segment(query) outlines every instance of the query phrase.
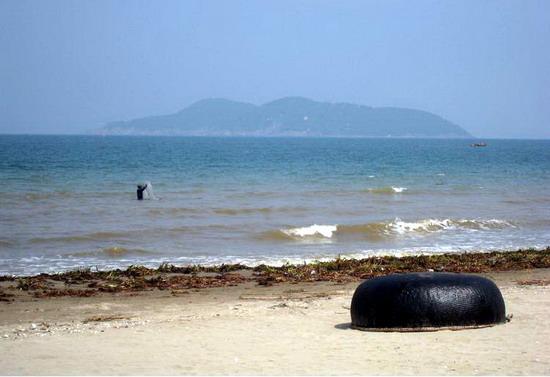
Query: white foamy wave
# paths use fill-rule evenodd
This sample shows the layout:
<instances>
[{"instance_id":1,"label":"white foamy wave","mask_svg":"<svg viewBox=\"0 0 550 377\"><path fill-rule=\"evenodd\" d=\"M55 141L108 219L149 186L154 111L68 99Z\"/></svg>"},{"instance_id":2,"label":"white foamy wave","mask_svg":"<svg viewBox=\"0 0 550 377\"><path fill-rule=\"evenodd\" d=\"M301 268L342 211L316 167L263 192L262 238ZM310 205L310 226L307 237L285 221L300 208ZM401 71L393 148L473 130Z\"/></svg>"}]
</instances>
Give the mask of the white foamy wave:
<instances>
[{"instance_id":1,"label":"white foamy wave","mask_svg":"<svg viewBox=\"0 0 550 377\"><path fill-rule=\"evenodd\" d=\"M374 194L388 194L392 195L398 193L402 193L408 190L409 189L405 187L385 186L387 187L371 188L367 189L368 192Z\"/></svg>"},{"instance_id":2,"label":"white foamy wave","mask_svg":"<svg viewBox=\"0 0 550 377\"><path fill-rule=\"evenodd\" d=\"M454 226L453 222L449 219L440 220L434 219L430 219L422 220L415 222L406 222L398 218L389 224L388 225L388 229L398 234L404 234L412 232L429 232L436 231L453 228Z\"/></svg>"},{"instance_id":3,"label":"white foamy wave","mask_svg":"<svg viewBox=\"0 0 550 377\"><path fill-rule=\"evenodd\" d=\"M509 227L516 228L516 225L508 221L497 219L489 219L487 220L459 220L457 221L461 226L466 227L471 227L475 228L476 227L483 230L490 229L496 229L505 228Z\"/></svg>"},{"instance_id":4,"label":"white foamy wave","mask_svg":"<svg viewBox=\"0 0 550 377\"><path fill-rule=\"evenodd\" d=\"M473 220L467 219L457 220L445 219L441 220L437 219L427 219L414 222L407 222L397 218L387 226L389 230L398 234L404 234L414 232L435 232L462 228L474 230L481 230L498 229L516 226L507 221L497 219L481 220Z\"/></svg>"},{"instance_id":5,"label":"white foamy wave","mask_svg":"<svg viewBox=\"0 0 550 377\"><path fill-rule=\"evenodd\" d=\"M257 239L275 242L302 241L341 240L358 239L373 241L379 241L397 236L416 235L426 235L431 233L448 232L468 232L491 231L507 228L517 228L514 224L504 220L494 219L483 220L479 219L422 219L410 221L405 221L395 217L393 221L374 222L362 224L324 225L315 224L310 226L281 229L263 232L257 235Z\"/></svg>"},{"instance_id":6,"label":"white foamy wave","mask_svg":"<svg viewBox=\"0 0 550 377\"><path fill-rule=\"evenodd\" d=\"M332 238L333 234L337 229L337 225L319 225L315 224L307 227L302 227L286 229L280 230L285 234L292 237L302 237L321 236L327 238Z\"/></svg>"}]
</instances>

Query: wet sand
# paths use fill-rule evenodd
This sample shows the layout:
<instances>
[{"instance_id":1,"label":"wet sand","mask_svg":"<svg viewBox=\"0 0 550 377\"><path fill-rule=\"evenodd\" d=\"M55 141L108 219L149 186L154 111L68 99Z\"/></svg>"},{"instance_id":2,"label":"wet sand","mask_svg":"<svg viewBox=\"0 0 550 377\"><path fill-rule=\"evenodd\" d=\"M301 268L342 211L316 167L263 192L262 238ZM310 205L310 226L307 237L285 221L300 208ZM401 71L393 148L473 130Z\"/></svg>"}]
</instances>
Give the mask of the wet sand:
<instances>
[{"instance_id":1,"label":"wet sand","mask_svg":"<svg viewBox=\"0 0 550 377\"><path fill-rule=\"evenodd\" d=\"M285 283L263 286L251 281L237 286L188 290L175 292L156 290L140 292L106 293L91 297L64 297L36 298L21 294L12 301L0 303L0 371L4 374L263 374L273 375L384 374L550 374L550 330L547 323L550 304L550 269L528 270L483 274L495 280L504 295L508 314L514 315L510 323L483 329L421 333L383 333L356 331L349 328L351 296L358 282L347 283L319 282L291 284Z\"/></svg>"}]
</instances>

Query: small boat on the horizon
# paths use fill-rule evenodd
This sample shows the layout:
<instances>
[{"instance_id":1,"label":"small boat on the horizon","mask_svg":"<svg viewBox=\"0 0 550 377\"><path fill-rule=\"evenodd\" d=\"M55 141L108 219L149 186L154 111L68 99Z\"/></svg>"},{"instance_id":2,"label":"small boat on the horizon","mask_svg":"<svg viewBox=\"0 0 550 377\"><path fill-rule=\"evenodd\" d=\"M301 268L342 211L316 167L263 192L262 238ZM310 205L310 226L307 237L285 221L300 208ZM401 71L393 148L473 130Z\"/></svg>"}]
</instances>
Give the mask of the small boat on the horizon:
<instances>
[{"instance_id":1,"label":"small boat on the horizon","mask_svg":"<svg viewBox=\"0 0 550 377\"><path fill-rule=\"evenodd\" d=\"M486 147L487 145L486 143L482 142L480 143L474 143L469 146L473 147Z\"/></svg>"}]
</instances>

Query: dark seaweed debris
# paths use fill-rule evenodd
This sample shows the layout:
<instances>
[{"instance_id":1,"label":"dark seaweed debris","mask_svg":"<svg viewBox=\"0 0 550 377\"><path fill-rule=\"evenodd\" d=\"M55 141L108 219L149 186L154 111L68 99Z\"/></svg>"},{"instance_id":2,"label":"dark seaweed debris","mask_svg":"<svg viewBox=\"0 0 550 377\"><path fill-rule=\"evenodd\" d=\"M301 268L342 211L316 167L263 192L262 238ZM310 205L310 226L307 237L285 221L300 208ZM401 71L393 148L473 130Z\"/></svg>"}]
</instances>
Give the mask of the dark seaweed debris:
<instances>
[{"instance_id":1,"label":"dark seaweed debris","mask_svg":"<svg viewBox=\"0 0 550 377\"><path fill-rule=\"evenodd\" d=\"M238 271L251 270L252 268L248 266L240 264L223 264L216 266L202 266L198 265L186 266L175 266L171 264L164 263L159 266L157 270L159 272L180 273L182 274L201 273L223 273L234 272Z\"/></svg>"},{"instance_id":2,"label":"dark seaweed debris","mask_svg":"<svg viewBox=\"0 0 550 377\"><path fill-rule=\"evenodd\" d=\"M7 302L9 302L13 300L14 295L9 293L4 292L4 290L0 288L0 301Z\"/></svg>"},{"instance_id":3,"label":"dark seaweed debris","mask_svg":"<svg viewBox=\"0 0 550 377\"><path fill-rule=\"evenodd\" d=\"M67 296L76 297L89 297L95 295L97 292L91 290L77 289L62 289L53 288L49 289L44 289L37 291L33 292L33 297L37 298L58 297L63 297Z\"/></svg>"},{"instance_id":4,"label":"dark seaweed debris","mask_svg":"<svg viewBox=\"0 0 550 377\"><path fill-rule=\"evenodd\" d=\"M98 315L100 316L95 316L88 318L83 321L83 323L98 322L104 322L120 320L126 320L130 319L130 317L119 315Z\"/></svg>"},{"instance_id":5,"label":"dark seaweed debris","mask_svg":"<svg viewBox=\"0 0 550 377\"><path fill-rule=\"evenodd\" d=\"M259 266L254 269L259 283L267 285L278 282L328 281L345 282L395 273L418 272L428 271L481 273L550 267L550 247L542 250L527 249L510 252L471 253L454 253L399 257L388 256L359 259L349 259L337 258L333 261L323 262L317 262L301 265L292 265L288 264L281 267Z\"/></svg>"},{"instance_id":6,"label":"dark seaweed debris","mask_svg":"<svg viewBox=\"0 0 550 377\"><path fill-rule=\"evenodd\" d=\"M145 278L144 276L134 277L127 279L120 279L105 281L95 281L88 284L88 288L98 289L98 291L109 292L139 291L156 289L161 290L202 289L203 288L214 287L233 286L244 282L247 279L239 274L221 274L216 276L198 276L194 275L188 276L183 275L169 276L157 275L150 278Z\"/></svg>"},{"instance_id":7,"label":"dark seaweed debris","mask_svg":"<svg viewBox=\"0 0 550 377\"><path fill-rule=\"evenodd\" d=\"M546 279L534 279L530 280L519 280L515 282L519 285L530 286L546 286L550 285L550 280Z\"/></svg>"},{"instance_id":8,"label":"dark seaweed debris","mask_svg":"<svg viewBox=\"0 0 550 377\"><path fill-rule=\"evenodd\" d=\"M394 273L433 271L479 273L540 268L550 268L550 247L540 250L531 249L508 252L470 253L454 253L400 257L389 256L354 259L337 258L327 262L315 262L299 265L288 264L278 267L262 265L252 268L240 264L212 266L176 266L169 264L162 264L156 269L139 266L131 266L124 270L96 271L89 269L82 269L55 274L44 274L28 277L0 277L4 289L11 282L16 284L6 288L23 291L37 298L66 296L81 297L93 296L99 293L119 293L155 290L169 290L174 295L181 294L184 290L217 287L232 286L251 281L266 286L284 282L296 283L305 282L327 281L342 283ZM11 300L11 296L1 296L4 300Z\"/></svg>"}]
</instances>

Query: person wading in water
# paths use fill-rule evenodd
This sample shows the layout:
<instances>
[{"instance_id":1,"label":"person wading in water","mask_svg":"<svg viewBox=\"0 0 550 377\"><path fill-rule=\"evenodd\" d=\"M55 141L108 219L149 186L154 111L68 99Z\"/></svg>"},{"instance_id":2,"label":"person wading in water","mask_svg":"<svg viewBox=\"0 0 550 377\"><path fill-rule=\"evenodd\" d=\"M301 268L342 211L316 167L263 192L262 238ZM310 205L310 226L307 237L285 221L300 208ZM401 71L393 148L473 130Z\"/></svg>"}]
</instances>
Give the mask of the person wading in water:
<instances>
[{"instance_id":1,"label":"person wading in water","mask_svg":"<svg viewBox=\"0 0 550 377\"><path fill-rule=\"evenodd\" d=\"M143 193L146 189L147 187L147 183L143 184L138 184L137 187L137 200L143 200Z\"/></svg>"}]
</instances>

